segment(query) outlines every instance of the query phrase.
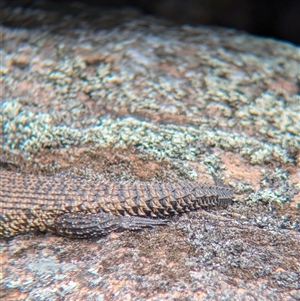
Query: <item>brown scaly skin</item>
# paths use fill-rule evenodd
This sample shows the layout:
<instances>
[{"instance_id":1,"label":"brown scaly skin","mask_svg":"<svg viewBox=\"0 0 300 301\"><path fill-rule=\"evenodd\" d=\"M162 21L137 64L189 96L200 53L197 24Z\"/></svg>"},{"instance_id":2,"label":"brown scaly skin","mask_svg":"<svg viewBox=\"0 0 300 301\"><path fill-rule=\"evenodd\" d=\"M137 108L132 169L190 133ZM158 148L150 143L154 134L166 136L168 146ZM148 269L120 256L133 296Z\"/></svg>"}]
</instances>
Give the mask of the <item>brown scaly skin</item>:
<instances>
[{"instance_id":1,"label":"brown scaly skin","mask_svg":"<svg viewBox=\"0 0 300 301\"><path fill-rule=\"evenodd\" d=\"M105 235L115 230L124 229L136 230L146 227L152 227L156 225L164 225L169 221L161 218L210 206L225 206L232 200L233 191L228 187L204 184L194 182L156 183L134 182L135 183L83 180L61 177L48 177L36 175L28 175L4 170L0 170L0 182L1 186L0 195L0 237L10 237L31 231L51 231L63 236L76 237L92 237Z\"/></svg>"}]
</instances>

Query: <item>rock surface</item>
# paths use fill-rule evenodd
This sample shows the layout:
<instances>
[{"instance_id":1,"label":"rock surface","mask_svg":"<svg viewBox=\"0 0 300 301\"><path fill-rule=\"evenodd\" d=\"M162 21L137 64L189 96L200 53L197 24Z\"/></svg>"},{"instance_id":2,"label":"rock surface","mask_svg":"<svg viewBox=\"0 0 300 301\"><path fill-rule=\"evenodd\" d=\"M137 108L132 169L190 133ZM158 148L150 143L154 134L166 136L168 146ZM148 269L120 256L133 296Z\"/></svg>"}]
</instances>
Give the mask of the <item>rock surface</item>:
<instances>
[{"instance_id":1,"label":"rock surface","mask_svg":"<svg viewBox=\"0 0 300 301\"><path fill-rule=\"evenodd\" d=\"M235 189L235 204L229 208L195 212L174 218L170 226L146 231L115 233L98 240L71 240L47 234L31 234L1 241L2 274L1 295L7 300L300 300L300 185L300 168L299 48L287 43L255 37L237 31L219 28L178 26L128 10L100 12L73 5L66 8L12 10L4 7L3 16L6 26L2 26L1 38L3 42L1 67L2 95L2 155L21 165L23 172L50 174L57 173L89 178L106 177L112 180L176 181L181 179L212 182L213 174Z\"/></svg>"}]
</instances>

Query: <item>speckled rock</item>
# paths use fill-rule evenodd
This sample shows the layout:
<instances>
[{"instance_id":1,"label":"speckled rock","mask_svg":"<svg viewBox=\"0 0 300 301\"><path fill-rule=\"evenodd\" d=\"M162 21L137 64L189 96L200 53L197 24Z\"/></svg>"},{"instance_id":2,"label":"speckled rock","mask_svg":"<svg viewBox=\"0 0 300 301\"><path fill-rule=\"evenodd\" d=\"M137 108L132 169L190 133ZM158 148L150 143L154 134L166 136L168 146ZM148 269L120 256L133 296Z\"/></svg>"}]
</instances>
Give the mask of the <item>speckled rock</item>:
<instances>
[{"instance_id":1,"label":"speckled rock","mask_svg":"<svg viewBox=\"0 0 300 301\"><path fill-rule=\"evenodd\" d=\"M1 65L2 99L1 105L2 143L1 154L21 165L23 172L50 174L60 173L87 178L107 177L113 180L176 181L182 179L213 182L212 176L216 176L235 189L235 204L228 209L201 211L175 218L170 226L136 233L116 233L99 240L71 240L46 234L31 234L1 241L2 275L1 293L6 300L286 300L300 300L300 193L300 102L299 91L300 49L291 44L256 37L232 30L219 28L178 26L129 10L102 12L74 5L64 11L52 7L50 11L38 5L35 9L3 9L4 26L1 31Z\"/></svg>"}]
</instances>

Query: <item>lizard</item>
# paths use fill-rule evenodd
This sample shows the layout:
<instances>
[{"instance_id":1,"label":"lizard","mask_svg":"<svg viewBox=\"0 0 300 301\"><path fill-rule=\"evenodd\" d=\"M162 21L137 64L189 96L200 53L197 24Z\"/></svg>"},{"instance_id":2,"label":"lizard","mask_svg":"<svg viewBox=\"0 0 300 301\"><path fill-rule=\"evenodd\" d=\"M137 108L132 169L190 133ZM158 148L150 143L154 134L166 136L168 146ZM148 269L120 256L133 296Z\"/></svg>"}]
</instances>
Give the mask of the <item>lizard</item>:
<instances>
[{"instance_id":1,"label":"lizard","mask_svg":"<svg viewBox=\"0 0 300 301\"><path fill-rule=\"evenodd\" d=\"M47 176L27 174L0 169L0 237L7 238L32 231L51 232L72 238L90 238L107 235L111 232L125 229L134 230L162 225L166 225L170 220L166 217L212 206L225 206L230 203L233 195L232 189L217 183L213 185L189 181L153 183L149 182L114 182L107 180L92 180L53 176Z\"/></svg>"}]
</instances>

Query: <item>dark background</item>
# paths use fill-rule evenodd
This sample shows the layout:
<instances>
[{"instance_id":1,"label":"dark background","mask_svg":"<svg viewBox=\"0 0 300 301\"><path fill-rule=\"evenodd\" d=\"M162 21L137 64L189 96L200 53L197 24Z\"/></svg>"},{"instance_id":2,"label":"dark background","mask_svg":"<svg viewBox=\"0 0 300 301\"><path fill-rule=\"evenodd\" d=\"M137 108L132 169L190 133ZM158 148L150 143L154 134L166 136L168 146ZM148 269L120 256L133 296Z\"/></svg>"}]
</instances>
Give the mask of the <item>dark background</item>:
<instances>
[{"instance_id":1,"label":"dark background","mask_svg":"<svg viewBox=\"0 0 300 301\"><path fill-rule=\"evenodd\" d=\"M90 6L96 6L112 8L129 7L134 7L145 13L169 19L179 24L204 25L215 25L243 30L247 32L261 36L269 37L289 41L296 44L300 44L300 0L220 0L122 0L87 0L85 1L76 1L84 3ZM26 0L16 1L1 1L2 4L10 6L20 6L24 8L38 6L41 1ZM58 5L62 7L74 1L68 0L53 0L48 2L56 6Z\"/></svg>"}]
</instances>

